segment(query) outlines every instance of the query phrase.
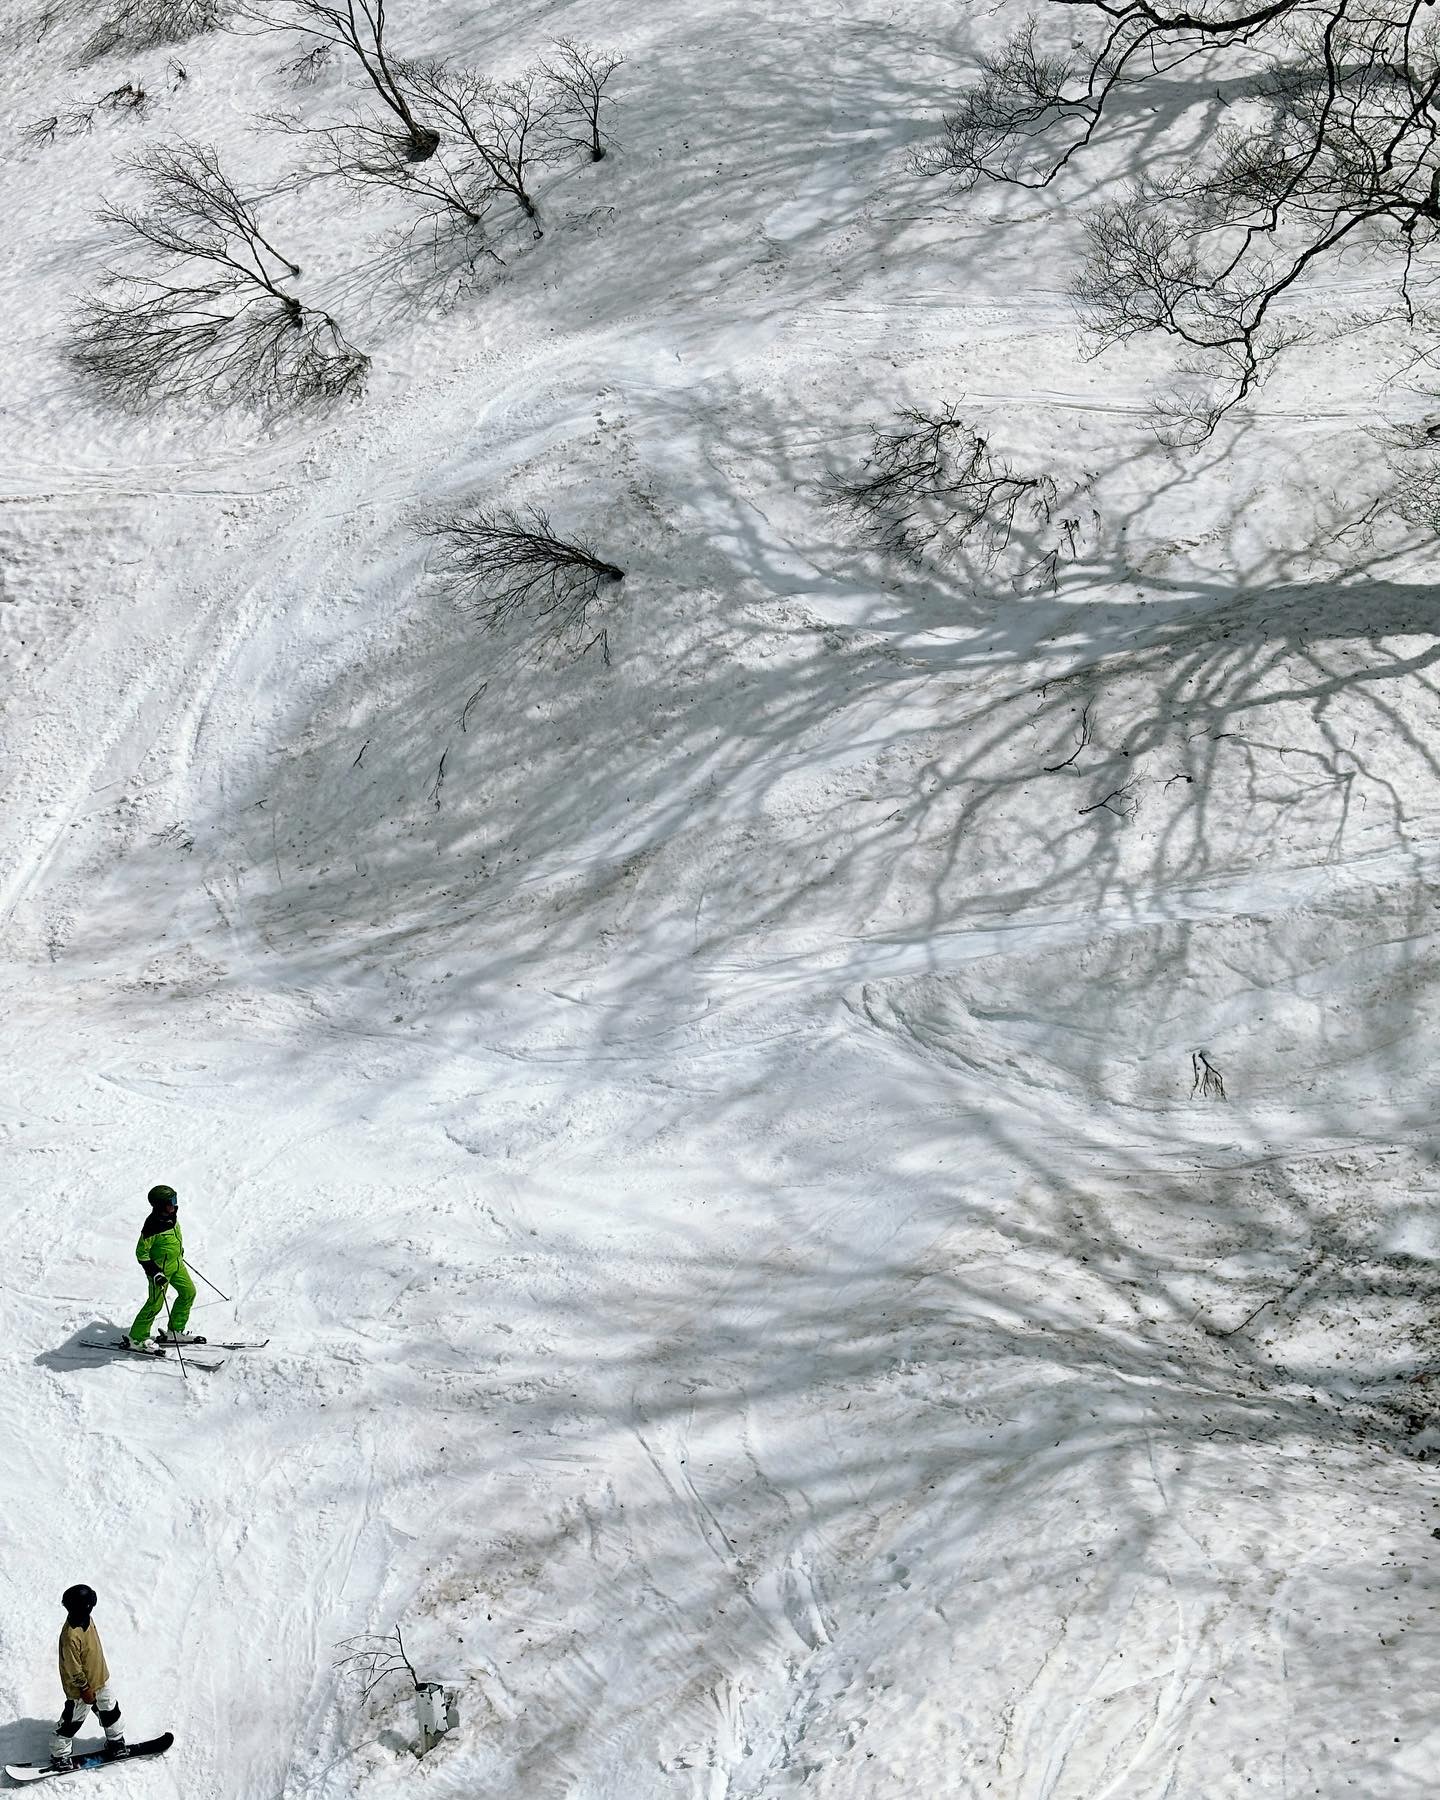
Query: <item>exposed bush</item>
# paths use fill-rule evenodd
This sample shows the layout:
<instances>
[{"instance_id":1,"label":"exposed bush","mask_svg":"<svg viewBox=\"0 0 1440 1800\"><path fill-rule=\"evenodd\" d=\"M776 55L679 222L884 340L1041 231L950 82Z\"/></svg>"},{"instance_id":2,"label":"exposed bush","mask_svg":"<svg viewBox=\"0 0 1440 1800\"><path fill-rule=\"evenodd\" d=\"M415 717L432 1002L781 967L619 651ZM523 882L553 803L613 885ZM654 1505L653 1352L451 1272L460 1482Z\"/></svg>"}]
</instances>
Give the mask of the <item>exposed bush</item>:
<instances>
[{"instance_id":1,"label":"exposed bush","mask_svg":"<svg viewBox=\"0 0 1440 1800\"><path fill-rule=\"evenodd\" d=\"M85 134L92 130L97 113L108 113L125 117L138 118L144 114L148 105L148 96L144 89L127 82L92 100L59 114L31 122L18 133L23 144L31 148L44 147L54 143L57 137L71 137Z\"/></svg>"}]
</instances>

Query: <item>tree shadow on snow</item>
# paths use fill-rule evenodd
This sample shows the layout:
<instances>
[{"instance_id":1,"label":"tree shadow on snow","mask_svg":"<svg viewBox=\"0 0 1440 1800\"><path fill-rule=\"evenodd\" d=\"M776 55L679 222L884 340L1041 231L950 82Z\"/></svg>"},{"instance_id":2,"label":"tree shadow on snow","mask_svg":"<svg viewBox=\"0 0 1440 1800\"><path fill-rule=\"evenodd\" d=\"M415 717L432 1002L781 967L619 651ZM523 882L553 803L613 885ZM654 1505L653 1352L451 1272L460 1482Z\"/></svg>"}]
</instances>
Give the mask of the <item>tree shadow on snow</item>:
<instances>
[{"instance_id":1,"label":"tree shadow on snow","mask_svg":"<svg viewBox=\"0 0 1440 1800\"><path fill-rule=\"evenodd\" d=\"M756 1257L708 1251L702 1228L673 1224L632 1257L545 1237L523 1259L534 1337L496 1339L488 1322L495 1277L456 1272L400 1319L411 1360L379 1372L365 1405L444 1422L445 1456L408 1470L387 1501L398 1520L425 1515L427 1576L413 1605L486 1722L480 1763L563 1793L628 1720L663 1711L662 1752L720 1757L711 1690L732 1677L745 1685L750 1751L731 1771L761 1781L864 1757L856 1710L879 1721L918 1702L914 1670L957 1716L956 1773L1024 1779L1035 1764L1015 1732L1067 1729L1074 1774L1149 1744L1148 1702L1178 1678L1184 1717L1208 1703L1293 1706L1337 1655L1348 1670L1345 1696L1287 1756L1290 1775L1334 1769L1397 1794L1422 1793L1365 1729L1397 1678L1397 1659L1356 1651L1389 1604L1378 1544L1336 1539L1323 1517L1290 1574L1329 1593L1330 1626L1289 1641L1287 1668L1255 1637L1272 1597L1248 1585L1232 1543L1282 1534L1325 1490L1363 1506L1370 1458L1404 1447L1414 1357L1355 1343L1344 1322L1392 1302L1407 1333L1434 1319L1440 1284L1434 1263L1382 1252L1280 1169L1243 1163L1199 1178L1112 1154L1093 1180L1062 1180L1039 1132L994 1130L992 1144L1023 1178L1002 1196L925 1158L913 1139L862 1164L862 1128L814 1145L800 1185L753 1196L737 1167L731 1198L775 1202L785 1248ZM906 1249L865 1241L865 1197L905 1183ZM1179 1671L1145 1664L1143 1609L1163 1597L1157 1641L1170 1641L1169 1606L1212 1626L1175 1640ZM1422 1625L1405 1642L1406 1682L1424 1684L1440 1661L1440 1635ZM1114 1709L1083 1708L1118 1641L1142 1652L1139 1666L1115 1665ZM932 1150L974 1145L937 1109ZM497 1529L487 1495L534 1494ZM1420 1522L1392 1566L1422 1555ZM1273 1772L1270 1745L1256 1749L1250 1772ZM1190 1778L1205 1770L1203 1734L1191 1747ZM799 1699L807 1706L798 1736L782 1717ZM793 1097L776 1067L774 1109ZM1139 1761L1137 1791L1163 1766ZM1309 1279L1317 1249L1332 1273Z\"/></svg>"},{"instance_id":2,"label":"tree shadow on snow","mask_svg":"<svg viewBox=\"0 0 1440 1800\"><path fill-rule=\"evenodd\" d=\"M422 1446L379 1496L427 1545L422 1612L467 1623L462 1661L490 1711L472 1774L559 1795L662 1715L670 1773L710 1767L735 1800L799 1781L904 1738L920 1668L956 1716L952 1791L1057 1781L1103 1766L1113 1792L1227 1792L1203 1762L1208 1701L1300 1712L1300 1742L1256 1747L1251 1774L1298 1787L1302 1771L1385 1795L1424 1794L1371 1730L1403 1665L1409 1692L1433 1692L1440 1646L1422 1623L1392 1658L1348 1653L1391 1630L1364 1512L1378 1457L1394 1482L1427 1412L1440 1277L1424 1231L1433 1193L1435 736L1433 588L1356 552L1341 579L1317 537L1291 554L1256 548L1237 502L1198 555L1153 547L1186 511L1186 483L1246 450L1247 431L1148 482L1134 456L1050 428L1077 526L1023 519L999 554L882 562L825 505L826 476L855 467L866 440L838 383L854 341L816 350L795 385L699 374L679 392L617 373L595 452L535 453L528 419L508 424L538 494L579 490L628 571L603 660L547 657L528 638L478 638L459 604L406 574L396 597L414 627L305 707L271 778L196 827L196 868L228 934L236 920L264 950L243 977L313 1001L292 1049L299 1084L318 1033L432 1034L453 1075L437 1125L475 1160L473 1217L410 1212L392 1244L369 1214L342 1239L350 1311L374 1293L363 1406L445 1423L445 1459ZM715 54L772 63L726 117L700 117L649 282L782 329L787 311L849 291L852 256L895 244L910 221L874 201L874 164L914 143L951 77L917 82L903 32L825 40L827 65L783 112L777 75L796 42L758 29ZM570 1237L566 1205L597 1165L633 1167L637 1210ZM580 275L598 315L634 307L634 269L608 232ZM149 944L151 899L91 905L95 942ZM291 1222L287 1267L338 1260L334 1220ZM524 1191L528 1225L506 1237L489 1208L502 1171ZM641 159L673 153L660 132L627 145L631 208L646 207ZM1125 1642L1167 1645L1175 1667L1122 1670ZM128 1017L176 1003L160 979L122 996ZM1331 1719L1308 1715L1330 1662L1347 1670ZM674 1193L661 1223L637 1209L657 1167ZM1226 1081L1224 1101L1191 1092L1203 1050ZM763 232L728 200L773 184ZM518 1293L522 1330L501 1331L500 1307ZM837 400L800 391L821 369Z\"/></svg>"}]
</instances>

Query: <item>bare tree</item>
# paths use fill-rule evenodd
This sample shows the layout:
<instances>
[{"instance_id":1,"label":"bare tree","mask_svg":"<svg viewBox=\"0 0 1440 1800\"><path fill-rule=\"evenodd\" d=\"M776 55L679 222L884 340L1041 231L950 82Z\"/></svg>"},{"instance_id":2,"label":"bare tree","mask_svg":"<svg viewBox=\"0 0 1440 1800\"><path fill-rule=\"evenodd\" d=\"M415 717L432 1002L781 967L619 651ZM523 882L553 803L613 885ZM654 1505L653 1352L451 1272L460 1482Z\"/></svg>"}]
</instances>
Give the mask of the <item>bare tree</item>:
<instances>
[{"instance_id":1,"label":"bare tree","mask_svg":"<svg viewBox=\"0 0 1440 1800\"><path fill-rule=\"evenodd\" d=\"M440 143L440 134L416 115L412 91L403 83L386 41L387 18L384 0L254 0L244 0L239 15L260 29L293 29L339 48L357 60L381 100L402 127L404 154L412 161L423 162L434 154Z\"/></svg>"},{"instance_id":2,"label":"bare tree","mask_svg":"<svg viewBox=\"0 0 1440 1800\"><path fill-rule=\"evenodd\" d=\"M305 305L284 286L301 270L265 239L253 209L224 174L214 148L182 141L143 150L128 165L147 182L147 200L141 207L106 206L100 216L146 248L154 267L143 274L112 273L104 287L83 305L76 322L71 354L78 367L110 396L133 404L178 396L293 403L337 397L362 385L369 359L349 344L329 314Z\"/></svg>"},{"instance_id":3,"label":"bare tree","mask_svg":"<svg viewBox=\"0 0 1440 1800\"><path fill-rule=\"evenodd\" d=\"M945 122L943 142L921 165L967 188L983 178L1044 188L1092 145L1120 145L1157 106L1172 104L1178 76L1228 107L1227 119L1165 160L1163 143L1146 151L1156 165L1092 215L1089 262L1078 291L1101 342L1121 342L1143 333L1162 332L1182 345L1182 362L1203 384L1172 407L1178 436L1199 442L1255 387L1277 354L1306 334L1291 305L1306 282L1346 252L1363 251L1390 259L1398 310L1437 337L1437 321L1417 306L1412 279L1440 229L1440 28L1420 0L1212 0L1200 7L1145 0L1053 0L1048 11L1066 48L1046 49L1036 15L1011 37Z\"/></svg>"},{"instance_id":4,"label":"bare tree","mask_svg":"<svg viewBox=\"0 0 1440 1800\"><path fill-rule=\"evenodd\" d=\"M118 50L143 51L160 45L183 42L210 31L223 23L225 0L102 0L94 25L81 53L89 61Z\"/></svg>"},{"instance_id":5,"label":"bare tree","mask_svg":"<svg viewBox=\"0 0 1440 1800\"><path fill-rule=\"evenodd\" d=\"M406 1652L398 1623L388 1634L365 1634L339 1641L336 1647L342 1653L335 1661L335 1667L357 1678L361 1685L361 1698L366 1698L390 1676L404 1676L417 1691L420 1685L416 1671Z\"/></svg>"},{"instance_id":6,"label":"bare tree","mask_svg":"<svg viewBox=\"0 0 1440 1800\"><path fill-rule=\"evenodd\" d=\"M1223 1079L1220 1072L1202 1050L1192 1051L1192 1080L1191 1097L1199 1096L1203 1098L1223 1100L1226 1096Z\"/></svg>"},{"instance_id":7,"label":"bare tree","mask_svg":"<svg viewBox=\"0 0 1440 1800\"><path fill-rule=\"evenodd\" d=\"M609 140L600 123L602 107L612 104L604 91L611 77L624 61L623 57L562 38L557 40L549 57L541 61L540 70L552 90L552 116L557 130L569 129L573 141L588 151L592 163L604 159Z\"/></svg>"},{"instance_id":8,"label":"bare tree","mask_svg":"<svg viewBox=\"0 0 1440 1800\"><path fill-rule=\"evenodd\" d=\"M1038 517L1048 521L1057 491L1050 476L1025 476L991 454L987 440L949 405L937 410L903 408L893 429L875 431L869 454L859 474L833 483L832 499L857 517L876 546L912 557L944 539L952 546L976 541L985 553L998 553L1008 542L1021 502L1029 503Z\"/></svg>"},{"instance_id":9,"label":"bare tree","mask_svg":"<svg viewBox=\"0 0 1440 1800\"><path fill-rule=\"evenodd\" d=\"M604 588L624 580L624 570L601 558L587 542L557 537L547 511L535 505L520 511L503 507L456 511L431 523L425 532L441 541L440 572L463 589L484 629L495 630L519 619L536 624L542 643L579 642L588 628L590 611ZM579 646L581 654L598 644L608 663L608 637L603 627Z\"/></svg>"},{"instance_id":10,"label":"bare tree","mask_svg":"<svg viewBox=\"0 0 1440 1800\"><path fill-rule=\"evenodd\" d=\"M312 128L284 115L271 120L281 128L313 140L320 150L317 174L336 176L355 189L390 188L420 203L422 219L458 224L468 233L482 232L493 201L504 196L531 222L536 239L542 235L534 186L536 170L560 160L577 143L596 161L606 153L600 118L605 86L621 59L561 40L555 60L502 83L444 58L387 64L390 79L414 114L422 114L442 128L426 157L416 159L408 135L381 120L358 116Z\"/></svg>"},{"instance_id":11,"label":"bare tree","mask_svg":"<svg viewBox=\"0 0 1440 1800\"><path fill-rule=\"evenodd\" d=\"M560 151L553 134L551 108L540 73L531 70L513 81L498 83L473 70L441 59L405 65L402 82L418 103L448 128L461 150L477 160L491 189L508 196L538 228L538 209L530 186L536 168L555 161Z\"/></svg>"}]
</instances>

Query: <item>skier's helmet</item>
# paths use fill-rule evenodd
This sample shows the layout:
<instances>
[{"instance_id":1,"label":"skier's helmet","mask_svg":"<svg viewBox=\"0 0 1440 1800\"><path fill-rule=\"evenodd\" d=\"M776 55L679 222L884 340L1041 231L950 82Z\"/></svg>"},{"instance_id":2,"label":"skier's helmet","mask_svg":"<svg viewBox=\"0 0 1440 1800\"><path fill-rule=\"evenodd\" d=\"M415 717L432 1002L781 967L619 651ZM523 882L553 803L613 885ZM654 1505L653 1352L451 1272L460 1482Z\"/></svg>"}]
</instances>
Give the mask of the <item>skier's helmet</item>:
<instances>
[{"instance_id":1,"label":"skier's helmet","mask_svg":"<svg viewBox=\"0 0 1440 1800\"><path fill-rule=\"evenodd\" d=\"M174 1208L178 1206L178 1197L175 1189L167 1185L161 1184L151 1188L147 1196L147 1200L152 1207Z\"/></svg>"},{"instance_id":2,"label":"skier's helmet","mask_svg":"<svg viewBox=\"0 0 1440 1800\"><path fill-rule=\"evenodd\" d=\"M96 1592L86 1584L76 1584L68 1588L62 1595L62 1602L69 1616L83 1618L87 1621L97 1602Z\"/></svg>"}]
</instances>

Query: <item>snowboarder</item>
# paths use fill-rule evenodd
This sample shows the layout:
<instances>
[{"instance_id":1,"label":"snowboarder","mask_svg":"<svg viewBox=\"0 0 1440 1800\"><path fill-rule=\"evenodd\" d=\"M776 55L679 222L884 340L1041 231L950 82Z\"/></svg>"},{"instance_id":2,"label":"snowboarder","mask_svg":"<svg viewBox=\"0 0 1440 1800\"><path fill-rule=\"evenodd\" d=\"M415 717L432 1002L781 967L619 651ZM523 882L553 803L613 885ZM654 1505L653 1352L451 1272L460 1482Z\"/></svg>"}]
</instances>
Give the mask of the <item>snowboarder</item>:
<instances>
[{"instance_id":1,"label":"snowboarder","mask_svg":"<svg viewBox=\"0 0 1440 1800\"><path fill-rule=\"evenodd\" d=\"M98 1598L94 1590L86 1584L69 1586L61 1598L66 1611L66 1622L59 1635L59 1673L66 1700L52 1740L50 1768L57 1773L73 1769L73 1741L93 1707L105 1732L104 1755L111 1760L127 1756L120 1709L109 1687L109 1672L100 1639L91 1617Z\"/></svg>"},{"instance_id":2,"label":"snowboarder","mask_svg":"<svg viewBox=\"0 0 1440 1800\"><path fill-rule=\"evenodd\" d=\"M131 1350L160 1355L162 1345L204 1342L184 1331L197 1293L184 1260L182 1235L178 1222L178 1198L175 1190L167 1185L156 1185L147 1196L151 1209L136 1247L136 1256L150 1281L149 1295L131 1327L128 1343ZM150 1330L166 1300L167 1287L174 1287L175 1297L168 1316L168 1328L158 1333L156 1343L150 1343Z\"/></svg>"}]
</instances>

